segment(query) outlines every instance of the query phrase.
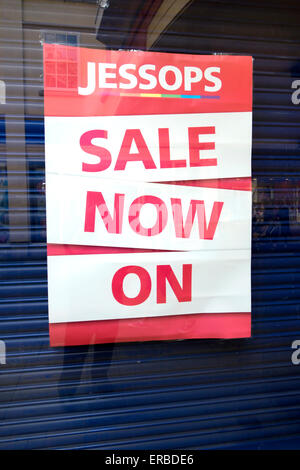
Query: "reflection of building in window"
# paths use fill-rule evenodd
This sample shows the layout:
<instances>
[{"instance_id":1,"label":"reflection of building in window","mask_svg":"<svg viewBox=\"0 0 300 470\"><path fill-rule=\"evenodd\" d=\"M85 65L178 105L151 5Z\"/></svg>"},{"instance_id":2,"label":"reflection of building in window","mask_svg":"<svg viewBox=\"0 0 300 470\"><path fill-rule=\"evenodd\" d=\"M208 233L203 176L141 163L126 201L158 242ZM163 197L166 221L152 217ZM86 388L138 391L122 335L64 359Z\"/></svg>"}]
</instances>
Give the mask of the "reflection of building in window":
<instances>
[{"instance_id":1,"label":"reflection of building in window","mask_svg":"<svg viewBox=\"0 0 300 470\"><path fill-rule=\"evenodd\" d=\"M47 50L45 59L44 84L45 88L59 90L64 90L68 89L72 90L77 89L78 81L78 52L76 47L58 48L54 47L51 50ZM45 33L44 38L46 43L69 46L78 46L78 35L73 33Z\"/></svg>"},{"instance_id":2,"label":"reflection of building in window","mask_svg":"<svg viewBox=\"0 0 300 470\"><path fill-rule=\"evenodd\" d=\"M253 238L257 239L265 237L287 239L285 238L300 234L300 228L299 224L300 218L300 197L299 182L298 178L287 178L269 178L268 179L258 178L253 181Z\"/></svg>"},{"instance_id":3,"label":"reflection of building in window","mask_svg":"<svg viewBox=\"0 0 300 470\"><path fill-rule=\"evenodd\" d=\"M297 223L300 223L300 191L299 187L295 189L295 195L297 202L297 204L294 211L294 218Z\"/></svg>"}]
</instances>

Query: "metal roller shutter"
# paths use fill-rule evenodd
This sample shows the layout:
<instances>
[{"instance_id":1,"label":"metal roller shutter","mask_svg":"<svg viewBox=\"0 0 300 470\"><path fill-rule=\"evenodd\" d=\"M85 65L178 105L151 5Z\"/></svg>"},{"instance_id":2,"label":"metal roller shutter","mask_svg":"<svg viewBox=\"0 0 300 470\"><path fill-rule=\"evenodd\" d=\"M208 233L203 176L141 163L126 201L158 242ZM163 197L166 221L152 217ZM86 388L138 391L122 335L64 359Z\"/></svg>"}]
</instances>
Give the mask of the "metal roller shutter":
<instances>
[{"instance_id":1,"label":"metal roller shutter","mask_svg":"<svg viewBox=\"0 0 300 470\"><path fill-rule=\"evenodd\" d=\"M0 339L5 341L7 349L6 365L0 365L0 449L93 449L146 449L189 448L260 449L300 447L300 371L291 363L292 341L300 339L299 316L300 276L299 181L300 165L299 128L300 110L291 101L291 82L300 76L300 8L297 1L265 0L261 2L225 0L192 1L172 22L152 46L152 50L203 54L218 53L248 54L254 56L254 93L253 160L254 195L252 286L253 292L253 335L251 339L231 340L199 340L124 344L87 347L49 348L48 337L44 186L44 153L41 33L64 34L59 40L75 42L80 36L80 46L99 47L93 28L95 2L45 2L2 0L1 49L3 56L3 78L6 83L6 104L0 105L1 201L8 200L8 207L1 209L0 234ZM104 13L100 39L110 47L134 47L134 37L128 39L120 24L131 26L130 10L121 9L111 0L112 7ZM265 212L264 221L256 214L261 205Z\"/></svg>"}]
</instances>

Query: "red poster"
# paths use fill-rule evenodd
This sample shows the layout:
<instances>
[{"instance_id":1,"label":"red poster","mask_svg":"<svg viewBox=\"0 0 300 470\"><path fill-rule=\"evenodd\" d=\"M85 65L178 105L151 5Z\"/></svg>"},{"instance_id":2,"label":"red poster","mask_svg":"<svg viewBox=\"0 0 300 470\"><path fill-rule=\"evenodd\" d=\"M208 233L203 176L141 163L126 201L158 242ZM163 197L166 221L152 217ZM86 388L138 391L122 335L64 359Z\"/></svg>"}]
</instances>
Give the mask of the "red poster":
<instances>
[{"instance_id":1,"label":"red poster","mask_svg":"<svg viewBox=\"0 0 300 470\"><path fill-rule=\"evenodd\" d=\"M252 118L252 57L216 55L207 56L129 51L112 51L78 48L44 43L45 128L49 312L50 344L54 346L115 342L203 338L235 338L251 336L251 146Z\"/></svg>"}]
</instances>

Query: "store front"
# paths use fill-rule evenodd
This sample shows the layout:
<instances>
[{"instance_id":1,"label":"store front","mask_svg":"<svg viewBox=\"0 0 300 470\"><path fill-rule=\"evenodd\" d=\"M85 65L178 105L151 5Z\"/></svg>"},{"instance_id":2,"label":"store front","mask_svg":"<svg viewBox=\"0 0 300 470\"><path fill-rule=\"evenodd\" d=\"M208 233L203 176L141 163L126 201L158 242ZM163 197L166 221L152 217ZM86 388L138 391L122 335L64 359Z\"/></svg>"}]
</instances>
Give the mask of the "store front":
<instances>
[{"instance_id":1,"label":"store front","mask_svg":"<svg viewBox=\"0 0 300 470\"><path fill-rule=\"evenodd\" d=\"M299 310L300 261L299 110L297 91L300 85L299 46L300 8L296 0L251 2L247 0L214 0L100 1L1 0L0 147L1 151L0 168L0 342L0 449L274 449L299 448L300 411L299 402L299 375L297 349L300 345ZM46 101L50 92L76 89L81 78L72 53L53 62L42 57L45 46L60 51L86 48L97 54L101 51L135 51L202 56L253 57L252 185L251 302L251 331L228 335L201 334L203 323L195 335L185 322L186 334L167 335L168 326L151 335L137 333L129 338L120 330L113 340L109 335L101 342L101 327L93 341L88 334L83 340L49 342L47 254L46 230L50 220L46 212L45 136ZM182 290L169 272L178 295L189 290L183 274ZM157 293L158 303L164 304L163 294ZM165 132L159 132L161 149L166 149L161 143ZM144 330L140 320L134 327ZM135 245L124 245L125 249L135 249Z\"/></svg>"}]
</instances>

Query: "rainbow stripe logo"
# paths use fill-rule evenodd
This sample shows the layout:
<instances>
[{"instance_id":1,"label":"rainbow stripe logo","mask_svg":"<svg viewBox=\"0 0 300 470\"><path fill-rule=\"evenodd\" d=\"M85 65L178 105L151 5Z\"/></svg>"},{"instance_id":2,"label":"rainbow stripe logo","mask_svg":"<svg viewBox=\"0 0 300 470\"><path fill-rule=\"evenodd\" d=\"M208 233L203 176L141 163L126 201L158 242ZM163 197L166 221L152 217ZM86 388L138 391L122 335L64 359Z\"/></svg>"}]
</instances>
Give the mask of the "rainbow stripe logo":
<instances>
[{"instance_id":1,"label":"rainbow stripe logo","mask_svg":"<svg viewBox=\"0 0 300 470\"><path fill-rule=\"evenodd\" d=\"M220 99L220 96L201 95L197 95L175 94L166 94L144 93L135 93L115 92L102 92L103 95L117 96L124 97L129 97L150 98L174 98L195 99Z\"/></svg>"}]
</instances>

